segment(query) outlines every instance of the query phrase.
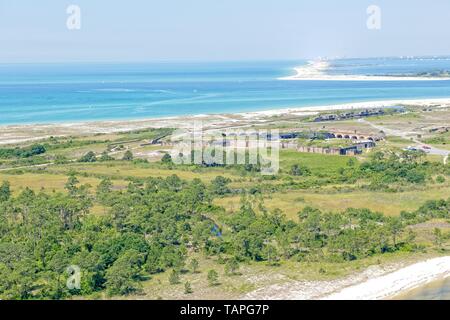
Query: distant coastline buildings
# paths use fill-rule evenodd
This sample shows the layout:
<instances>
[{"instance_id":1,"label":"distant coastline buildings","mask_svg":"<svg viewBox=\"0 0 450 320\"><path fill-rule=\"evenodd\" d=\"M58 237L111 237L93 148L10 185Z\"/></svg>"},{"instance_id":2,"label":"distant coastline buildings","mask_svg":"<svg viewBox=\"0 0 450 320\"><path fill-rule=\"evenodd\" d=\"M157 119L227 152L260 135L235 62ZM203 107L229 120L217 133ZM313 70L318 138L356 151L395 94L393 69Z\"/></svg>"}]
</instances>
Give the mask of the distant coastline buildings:
<instances>
[{"instance_id":1,"label":"distant coastline buildings","mask_svg":"<svg viewBox=\"0 0 450 320\"><path fill-rule=\"evenodd\" d=\"M367 109L360 111L348 112L336 114L328 114L320 115L312 121L316 122L337 121L342 120L356 119L361 118L375 116L381 116L386 114L386 111L383 109L374 109L372 110ZM404 112L404 107L392 107L391 109L397 112Z\"/></svg>"}]
</instances>

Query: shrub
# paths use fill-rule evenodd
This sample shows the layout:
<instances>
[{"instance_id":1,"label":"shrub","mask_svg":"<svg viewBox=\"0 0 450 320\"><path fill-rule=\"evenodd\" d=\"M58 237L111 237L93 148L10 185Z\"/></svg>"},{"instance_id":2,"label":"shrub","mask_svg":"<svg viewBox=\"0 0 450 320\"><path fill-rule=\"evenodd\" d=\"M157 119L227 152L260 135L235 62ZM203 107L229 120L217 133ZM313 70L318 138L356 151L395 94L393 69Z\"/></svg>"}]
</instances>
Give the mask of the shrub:
<instances>
[{"instance_id":1,"label":"shrub","mask_svg":"<svg viewBox=\"0 0 450 320\"><path fill-rule=\"evenodd\" d=\"M124 154L123 158L122 159L122 160L127 161L132 161L134 157L132 152L129 150L127 150Z\"/></svg>"},{"instance_id":2,"label":"shrub","mask_svg":"<svg viewBox=\"0 0 450 320\"><path fill-rule=\"evenodd\" d=\"M164 154L164 155L161 160L162 163L167 164L172 164L172 158L170 154L168 153Z\"/></svg>"},{"instance_id":3,"label":"shrub","mask_svg":"<svg viewBox=\"0 0 450 320\"><path fill-rule=\"evenodd\" d=\"M209 270L207 275L207 279L210 286L214 286L218 285L218 273L214 270Z\"/></svg>"},{"instance_id":4,"label":"shrub","mask_svg":"<svg viewBox=\"0 0 450 320\"><path fill-rule=\"evenodd\" d=\"M95 153L93 151L89 151L89 152L82 156L79 160L79 162L89 163L96 162L97 160Z\"/></svg>"},{"instance_id":5,"label":"shrub","mask_svg":"<svg viewBox=\"0 0 450 320\"><path fill-rule=\"evenodd\" d=\"M180 280L179 274L178 271L177 271L173 269L170 275L169 276L169 283L172 285L178 284Z\"/></svg>"}]
</instances>

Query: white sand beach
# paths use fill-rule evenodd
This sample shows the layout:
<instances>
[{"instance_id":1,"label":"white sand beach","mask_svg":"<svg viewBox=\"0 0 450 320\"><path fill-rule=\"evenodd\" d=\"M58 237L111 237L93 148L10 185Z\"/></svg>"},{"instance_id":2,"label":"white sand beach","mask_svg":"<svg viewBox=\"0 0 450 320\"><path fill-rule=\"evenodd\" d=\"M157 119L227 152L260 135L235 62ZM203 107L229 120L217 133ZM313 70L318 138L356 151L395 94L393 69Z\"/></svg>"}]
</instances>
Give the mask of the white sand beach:
<instances>
[{"instance_id":1,"label":"white sand beach","mask_svg":"<svg viewBox=\"0 0 450 320\"><path fill-rule=\"evenodd\" d=\"M450 98L437 98L435 99L430 99L390 100L373 101L349 103L331 105L317 106L294 108L277 109L261 111L257 111L244 113L238 113L238 115L242 115L246 117L273 116L287 114L292 114L294 113L299 115L304 114L308 115L321 112L330 111L360 109L371 109L396 106L434 107L438 107L445 108L450 107Z\"/></svg>"},{"instance_id":2,"label":"white sand beach","mask_svg":"<svg viewBox=\"0 0 450 320\"><path fill-rule=\"evenodd\" d=\"M331 105L298 107L246 112L231 114L205 114L186 116L180 116L132 120L100 121L45 124L32 124L6 125L0 126L0 145L24 142L43 139L53 136L61 136L104 133L103 134L136 130L147 128L181 128L190 127L193 121L202 121L205 127L212 128L237 127L243 127L272 120L276 117L303 117L315 115L323 112L343 110L352 110L371 109L398 106L407 106L423 108L433 107L434 108L450 108L450 98L440 98L438 99L396 100L374 101L360 102Z\"/></svg>"},{"instance_id":3,"label":"white sand beach","mask_svg":"<svg viewBox=\"0 0 450 320\"><path fill-rule=\"evenodd\" d=\"M323 299L342 300L378 300L393 297L403 292L413 289L431 282L438 279L446 278L450 276L450 256L444 257L436 258L417 263L388 274L374 278L362 283L342 289L341 291L328 295Z\"/></svg>"},{"instance_id":4,"label":"white sand beach","mask_svg":"<svg viewBox=\"0 0 450 320\"><path fill-rule=\"evenodd\" d=\"M256 299L294 300L376 300L393 298L402 293L429 283L436 280L450 277L450 256L434 258L406 266L401 264L386 266L372 266L360 273L349 276L341 279L326 281L292 281L282 284L273 285L259 289L249 293L241 298L258 300Z\"/></svg>"},{"instance_id":5,"label":"white sand beach","mask_svg":"<svg viewBox=\"0 0 450 320\"><path fill-rule=\"evenodd\" d=\"M347 75L335 75L327 74L326 72L330 67L330 63L327 61L320 60L318 61L309 61L307 65L295 68L294 69L296 73L295 75L279 78L278 80L304 80L312 81L316 80L321 81L429 81L450 80L450 78L446 77L411 76L391 76Z\"/></svg>"}]
</instances>

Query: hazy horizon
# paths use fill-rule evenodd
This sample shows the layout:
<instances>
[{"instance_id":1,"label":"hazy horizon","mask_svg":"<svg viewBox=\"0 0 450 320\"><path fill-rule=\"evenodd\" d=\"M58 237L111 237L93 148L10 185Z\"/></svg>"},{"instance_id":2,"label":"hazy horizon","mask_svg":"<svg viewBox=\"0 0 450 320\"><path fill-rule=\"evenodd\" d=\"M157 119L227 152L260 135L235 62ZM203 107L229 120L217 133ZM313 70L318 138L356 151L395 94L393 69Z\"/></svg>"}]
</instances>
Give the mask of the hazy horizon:
<instances>
[{"instance_id":1,"label":"hazy horizon","mask_svg":"<svg viewBox=\"0 0 450 320\"><path fill-rule=\"evenodd\" d=\"M234 0L223 1L193 0L188 2L180 0L152 1L136 0L132 3L82 0L61 1L43 0L38 5L30 0L0 0L0 63L55 63L96 62L119 63L166 62L287 61L315 59L319 57L362 58L412 56L429 57L450 55L450 43L442 40L450 37L450 21L448 17L450 2L443 0L434 0L432 6L422 0L399 0L394 2L386 0L350 0L340 4L330 0L321 0L311 3L292 0L275 1L263 0L249 0L245 2ZM66 23L70 15L67 10L70 5L77 5L81 10L80 30L69 30ZM372 30L367 27L368 14L367 7L375 5L381 9L380 29Z\"/></svg>"},{"instance_id":2,"label":"hazy horizon","mask_svg":"<svg viewBox=\"0 0 450 320\"><path fill-rule=\"evenodd\" d=\"M311 61L324 60L328 61L341 60L365 60L388 59L399 59L412 60L417 59L434 60L432 59L441 60L446 60L450 59L450 54L448 55L428 55L406 56L366 56L354 57L350 56L338 57L321 57L301 58L293 59L295 58L277 59L230 59L226 60L222 59L213 60L201 59L169 59L165 60L161 59L147 60L95 60L78 61L74 60L62 61L24 61L6 62L0 61L0 65L13 64L154 64L152 63L159 64L169 63L178 64L187 64L191 63L195 64L210 63L241 63L251 62L255 63L264 62L290 62Z\"/></svg>"}]
</instances>

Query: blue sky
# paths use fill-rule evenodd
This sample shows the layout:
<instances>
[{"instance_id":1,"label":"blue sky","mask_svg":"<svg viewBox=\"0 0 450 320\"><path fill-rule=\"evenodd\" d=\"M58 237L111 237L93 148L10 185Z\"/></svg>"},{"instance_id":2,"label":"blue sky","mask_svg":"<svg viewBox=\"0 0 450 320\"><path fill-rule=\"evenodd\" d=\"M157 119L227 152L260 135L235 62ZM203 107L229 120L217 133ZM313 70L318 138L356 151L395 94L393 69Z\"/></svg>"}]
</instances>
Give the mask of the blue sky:
<instances>
[{"instance_id":1,"label":"blue sky","mask_svg":"<svg viewBox=\"0 0 450 320\"><path fill-rule=\"evenodd\" d=\"M0 0L0 62L130 61L191 60L236 60L293 59L342 56L357 57L415 55L450 55L450 0L342 0L180 0L133 0L129 1L109 0ZM66 27L66 8L71 4L80 5L82 16L81 30L69 31ZM382 11L382 30L368 30L366 26L366 8L372 4L378 5Z\"/></svg>"}]
</instances>

